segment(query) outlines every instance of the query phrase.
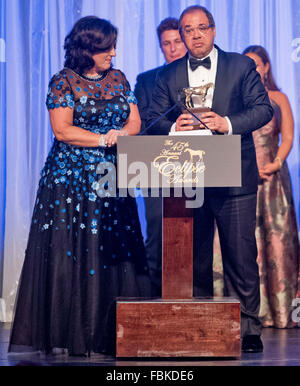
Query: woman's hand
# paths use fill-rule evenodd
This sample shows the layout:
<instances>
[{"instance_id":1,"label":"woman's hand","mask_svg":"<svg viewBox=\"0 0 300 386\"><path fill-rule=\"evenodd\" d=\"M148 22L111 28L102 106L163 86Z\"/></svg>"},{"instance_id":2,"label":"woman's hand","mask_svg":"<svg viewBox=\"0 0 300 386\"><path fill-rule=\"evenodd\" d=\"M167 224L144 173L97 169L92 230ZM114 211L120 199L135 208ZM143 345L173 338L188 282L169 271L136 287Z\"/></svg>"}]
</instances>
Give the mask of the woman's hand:
<instances>
[{"instance_id":1,"label":"woman's hand","mask_svg":"<svg viewBox=\"0 0 300 386\"><path fill-rule=\"evenodd\" d=\"M118 137L121 136L127 136L128 134L126 130L119 130L111 129L105 136L105 144L109 147L116 145Z\"/></svg>"},{"instance_id":2,"label":"woman's hand","mask_svg":"<svg viewBox=\"0 0 300 386\"><path fill-rule=\"evenodd\" d=\"M279 162L275 161L274 162L266 164L263 168L259 169L259 174L261 179L269 180L272 174L273 174L279 170L280 168Z\"/></svg>"}]
</instances>

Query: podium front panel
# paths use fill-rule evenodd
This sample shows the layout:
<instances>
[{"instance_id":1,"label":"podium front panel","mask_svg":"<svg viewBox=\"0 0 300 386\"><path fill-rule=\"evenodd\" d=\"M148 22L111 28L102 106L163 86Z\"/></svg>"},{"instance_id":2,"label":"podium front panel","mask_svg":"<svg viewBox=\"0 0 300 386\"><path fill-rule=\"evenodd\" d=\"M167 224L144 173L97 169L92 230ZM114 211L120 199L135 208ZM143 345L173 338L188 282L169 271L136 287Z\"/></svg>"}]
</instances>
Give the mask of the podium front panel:
<instances>
[{"instance_id":1,"label":"podium front panel","mask_svg":"<svg viewBox=\"0 0 300 386\"><path fill-rule=\"evenodd\" d=\"M241 187L241 139L239 135L226 136L222 135L214 135L212 136L131 136L118 138L118 187L122 189L131 188L152 188L201 187Z\"/></svg>"}]
</instances>

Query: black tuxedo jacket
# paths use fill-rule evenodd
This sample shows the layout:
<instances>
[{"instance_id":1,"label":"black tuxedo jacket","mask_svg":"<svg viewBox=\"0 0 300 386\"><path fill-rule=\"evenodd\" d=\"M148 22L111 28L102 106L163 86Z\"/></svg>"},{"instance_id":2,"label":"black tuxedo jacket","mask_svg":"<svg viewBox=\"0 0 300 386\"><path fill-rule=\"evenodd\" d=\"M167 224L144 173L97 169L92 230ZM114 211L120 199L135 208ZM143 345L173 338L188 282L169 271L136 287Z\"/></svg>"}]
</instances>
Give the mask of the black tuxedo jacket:
<instances>
[{"instance_id":1,"label":"black tuxedo jacket","mask_svg":"<svg viewBox=\"0 0 300 386\"><path fill-rule=\"evenodd\" d=\"M164 66L161 66L154 69L145 72L138 75L134 91L136 97L138 102L138 107L142 123L141 130L141 135L145 132L147 117L148 110L150 105L157 75Z\"/></svg>"},{"instance_id":2,"label":"black tuxedo jacket","mask_svg":"<svg viewBox=\"0 0 300 386\"><path fill-rule=\"evenodd\" d=\"M258 174L254 144L252 136L253 131L263 126L271 120L273 115L272 107L253 60L246 56L235 53L227 53L216 47L218 51L218 58L216 78L212 107L213 111L221 116L226 116L230 119L232 126L232 134L241 135L242 179L242 187L222 188L210 189L211 193L226 195L241 195L256 192L257 188ZM188 54L186 56L164 67L157 76L155 88L153 92L152 99L148 112L147 127L156 120L176 103L184 87L189 87L187 67ZM168 135L172 125L181 113L181 108L178 106L149 129L145 134L152 135Z\"/></svg>"}]
</instances>

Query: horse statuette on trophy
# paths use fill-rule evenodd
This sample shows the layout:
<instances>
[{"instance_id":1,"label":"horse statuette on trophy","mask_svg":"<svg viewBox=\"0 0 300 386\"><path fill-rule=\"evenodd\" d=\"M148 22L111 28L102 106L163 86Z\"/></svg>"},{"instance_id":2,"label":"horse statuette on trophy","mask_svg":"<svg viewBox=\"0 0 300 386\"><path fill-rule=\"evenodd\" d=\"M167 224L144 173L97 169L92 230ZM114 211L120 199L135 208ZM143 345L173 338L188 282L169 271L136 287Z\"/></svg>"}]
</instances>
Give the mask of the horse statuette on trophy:
<instances>
[{"instance_id":1,"label":"horse statuette on trophy","mask_svg":"<svg viewBox=\"0 0 300 386\"><path fill-rule=\"evenodd\" d=\"M211 109L207 107L205 107L206 100L209 89L214 88L214 84L213 83L209 83L202 86L197 87L193 87L183 88L183 92L185 93L185 105L188 110L185 110L182 112L187 113L190 111L201 119L201 117L202 113L210 111ZM192 118L194 122L193 123L193 128L195 129L199 129L200 127L200 122L193 116ZM197 97L197 103L201 106L199 107L194 107L194 106L192 98L193 96Z\"/></svg>"}]
</instances>

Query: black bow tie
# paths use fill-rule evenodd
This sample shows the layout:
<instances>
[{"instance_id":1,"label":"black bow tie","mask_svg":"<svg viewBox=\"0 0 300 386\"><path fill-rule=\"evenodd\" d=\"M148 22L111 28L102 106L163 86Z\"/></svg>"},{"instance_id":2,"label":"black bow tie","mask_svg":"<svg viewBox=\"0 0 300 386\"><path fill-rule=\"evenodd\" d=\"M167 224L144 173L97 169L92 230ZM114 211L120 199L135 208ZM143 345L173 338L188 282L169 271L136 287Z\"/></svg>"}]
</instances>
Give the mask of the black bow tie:
<instances>
[{"instance_id":1,"label":"black bow tie","mask_svg":"<svg viewBox=\"0 0 300 386\"><path fill-rule=\"evenodd\" d=\"M212 68L211 67L211 61L210 57L208 57L203 60L202 60L191 58L189 60L192 71L195 71L199 66L203 66L208 69Z\"/></svg>"}]
</instances>

